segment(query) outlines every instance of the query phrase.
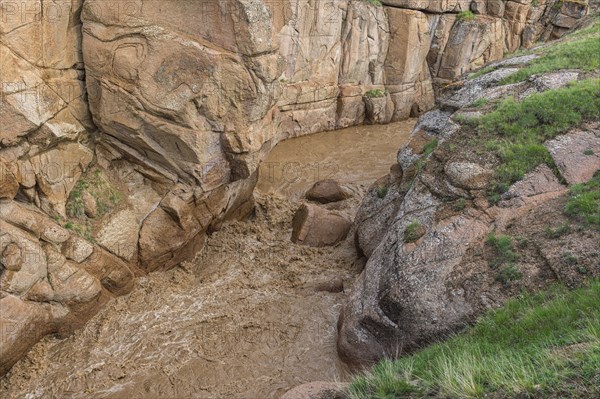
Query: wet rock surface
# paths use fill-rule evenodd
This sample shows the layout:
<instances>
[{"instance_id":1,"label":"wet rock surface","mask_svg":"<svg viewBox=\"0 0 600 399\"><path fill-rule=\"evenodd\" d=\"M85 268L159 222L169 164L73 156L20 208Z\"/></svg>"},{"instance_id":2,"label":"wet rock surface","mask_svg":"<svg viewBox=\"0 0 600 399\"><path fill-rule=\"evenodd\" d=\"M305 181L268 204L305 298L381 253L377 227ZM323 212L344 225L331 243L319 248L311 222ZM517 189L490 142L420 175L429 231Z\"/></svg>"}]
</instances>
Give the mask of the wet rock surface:
<instances>
[{"instance_id":1,"label":"wet rock surface","mask_svg":"<svg viewBox=\"0 0 600 399\"><path fill-rule=\"evenodd\" d=\"M306 194L306 198L309 200L321 203L328 203L341 201L346 199L351 195L343 189L337 181L330 179L326 179L328 180L323 180L316 183L313 186Z\"/></svg>"},{"instance_id":2,"label":"wet rock surface","mask_svg":"<svg viewBox=\"0 0 600 399\"><path fill-rule=\"evenodd\" d=\"M295 243L316 247L335 245L346 237L352 225L350 221L337 213L328 210L312 204L303 204L295 213L292 224L293 227L291 240Z\"/></svg>"}]
</instances>

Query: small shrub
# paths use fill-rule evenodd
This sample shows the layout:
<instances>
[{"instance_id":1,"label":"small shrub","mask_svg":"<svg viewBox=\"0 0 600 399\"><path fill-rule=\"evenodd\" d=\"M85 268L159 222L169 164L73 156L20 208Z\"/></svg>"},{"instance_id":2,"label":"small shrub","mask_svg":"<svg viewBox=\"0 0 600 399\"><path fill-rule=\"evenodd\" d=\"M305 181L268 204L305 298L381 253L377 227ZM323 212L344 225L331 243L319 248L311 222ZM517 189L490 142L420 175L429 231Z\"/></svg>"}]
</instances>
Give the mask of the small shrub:
<instances>
[{"instance_id":1,"label":"small shrub","mask_svg":"<svg viewBox=\"0 0 600 399\"><path fill-rule=\"evenodd\" d=\"M475 19L475 15L472 11L468 10L464 11L463 11L457 14L457 20L461 21L462 20L468 21L473 20Z\"/></svg>"},{"instance_id":2,"label":"small shrub","mask_svg":"<svg viewBox=\"0 0 600 399\"><path fill-rule=\"evenodd\" d=\"M515 253L512 238L507 235L497 235L494 233L490 233L485 243L492 248L494 252L494 257L488 262L491 268L496 268L505 264L512 265L518 259L518 255Z\"/></svg>"},{"instance_id":3,"label":"small shrub","mask_svg":"<svg viewBox=\"0 0 600 399\"><path fill-rule=\"evenodd\" d=\"M504 285L507 285L511 283L519 280L522 278L522 274L518 268L514 265L509 265L498 272L495 279Z\"/></svg>"},{"instance_id":4,"label":"small shrub","mask_svg":"<svg viewBox=\"0 0 600 399\"><path fill-rule=\"evenodd\" d=\"M404 233L404 243L411 243L416 241L424 235L426 231L424 227L417 221L412 221L407 227Z\"/></svg>"},{"instance_id":5,"label":"small shrub","mask_svg":"<svg viewBox=\"0 0 600 399\"><path fill-rule=\"evenodd\" d=\"M569 198L565 207L565 212L569 215L582 219L585 223L596 229L600 229L600 172L599 170L589 182L572 186L569 194Z\"/></svg>"},{"instance_id":6,"label":"small shrub","mask_svg":"<svg viewBox=\"0 0 600 399\"><path fill-rule=\"evenodd\" d=\"M526 237L522 236L516 236L515 239L517 243L517 247L520 248L525 248L528 246L529 242Z\"/></svg>"},{"instance_id":7,"label":"small shrub","mask_svg":"<svg viewBox=\"0 0 600 399\"><path fill-rule=\"evenodd\" d=\"M569 251L565 251L562 255L562 258L565 264L572 266L577 265L579 262L577 258L570 252Z\"/></svg>"},{"instance_id":8,"label":"small shrub","mask_svg":"<svg viewBox=\"0 0 600 399\"><path fill-rule=\"evenodd\" d=\"M372 89L374 90L370 90L365 93L365 96L369 98L380 98L385 96L385 94L383 90L379 89Z\"/></svg>"},{"instance_id":9,"label":"small shrub","mask_svg":"<svg viewBox=\"0 0 600 399\"><path fill-rule=\"evenodd\" d=\"M460 198L454 202L452 206L452 209L457 212L459 212L465 209L466 205L466 202L464 198Z\"/></svg>"},{"instance_id":10,"label":"small shrub","mask_svg":"<svg viewBox=\"0 0 600 399\"><path fill-rule=\"evenodd\" d=\"M559 226L555 228L547 227L546 226L545 232L546 236L551 239L555 239L560 237L571 232L571 227L570 225L565 223L565 224Z\"/></svg>"},{"instance_id":11,"label":"small shrub","mask_svg":"<svg viewBox=\"0 0 600 399\"><path fill-rule=\"evenodd\" d=\"M387 186L382 186L377 188L377 194L378 198L383 199L387 196L389 189L389 187Z\"/></svg>"},{"instance_id":12,"label":"small shrub","mask_svg":"<svg viewBox=\"0 0 600 399\"><path fill-rule=\"evenodd\" d=\"M587 156L591 156L594 155L594 151L591 149L587 149L582 153Z\"/></svg>"},{"instance_id":13,"label":"small shrub","mask_svg":"<svg viewBox=\"0 0 600 399\"><path fill-rule=\"evenodd\" d=\"M439 142L437 138L435 138L426 143L423 150L423 155L427 156L434 152L435 150L438 146Z\"/></svg>"}]
</instances>

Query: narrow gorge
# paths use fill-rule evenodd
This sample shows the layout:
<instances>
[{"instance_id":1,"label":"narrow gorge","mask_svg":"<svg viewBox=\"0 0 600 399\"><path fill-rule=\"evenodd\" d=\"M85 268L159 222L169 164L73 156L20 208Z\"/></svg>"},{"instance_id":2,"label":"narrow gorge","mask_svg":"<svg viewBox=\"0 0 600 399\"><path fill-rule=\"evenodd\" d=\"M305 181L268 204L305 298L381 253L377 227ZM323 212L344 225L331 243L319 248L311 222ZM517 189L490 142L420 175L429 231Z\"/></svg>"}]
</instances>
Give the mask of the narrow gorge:
<instances>
[{"instance_id":1,"label":"narrow gorge","mask_svg":"<svg viewBox=\"0 0 600 399\"><path fill-rule=\"evenodd\" d=\"M600 159L599 3L594 1L524 0L0 0L0 356L0 396L10 398L225 398L346 398L346 382L381 359L407 355L463 329L524 290L537 291L558 282L574 289L600 277L597 182ZM591 190L591 204L570 206L578 190Z\"/></svg>"}]
</instances>

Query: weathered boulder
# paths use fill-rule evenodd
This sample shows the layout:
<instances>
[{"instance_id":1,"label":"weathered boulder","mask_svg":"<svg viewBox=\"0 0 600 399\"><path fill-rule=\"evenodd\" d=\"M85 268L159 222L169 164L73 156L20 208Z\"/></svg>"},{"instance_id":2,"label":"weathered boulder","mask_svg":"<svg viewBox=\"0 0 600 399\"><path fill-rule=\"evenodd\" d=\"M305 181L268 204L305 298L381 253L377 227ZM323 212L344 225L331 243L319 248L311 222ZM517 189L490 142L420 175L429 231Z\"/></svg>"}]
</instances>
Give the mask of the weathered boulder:
<instances>
[{"instance_id":1,"label":"weathered boulder","mask_svg":"<svg viewBox=\"0 0 600 399\"><path fill-rule=\"evenodd\" d=\"M350 197L350 195L347 191L343 189L337 181L330 179L322 180L315 183L312 188L307 191L306 196L307 199L313 201L325 204L326 203L342 201Z\"/></svg>"},{"instance_id":2,"label":"weathered boulder","mask_svg":"<svg viewBox=\"0 0 600 399\"><path fill-rule=\"evenodd\" d=\"M448 179L454 186L470 190L482 189L486 187L494 174L492 170L486 168L474 163L466 162L452 162L445 165L445 173Z\"/></svg>"},{"instance_id":3,"label":"weathered boulder","mask_svg":"<svg viewBox=\"0 0 600 399\"><path fill-rule=\"evenodd\" d=\"M570 184L575 184L587 182L591 179L596 171L600 169L600 132L597 124L590 126L590 130L584 131L577 131L564 135L558 137L550 141L545 144L552 156L556 165L564 179Z\"/></svg>"},{"instance_id":4,"label":"weathered boulder","mask_svg":"<svg viewBox=\"0 0 600 399\"><path fill-rule=\"evenodd\" d=\"M297 211L293 219L292 242L303 245L318 247L334 245L344 239L350 230L352 223L342 216L335 212L310 204L303 204Z\"/></svg>"},{"instance_id":5,"label":"weathered boulder","mask_svg":"<svg viewBox=\"0 0 600 399\"><path fill-rule=\"evenodd\" d=\"M0 342L0 373L4 373L34 344L46 334L56 332L66 333L79 326L95 313L111 295L128 293L133 285L134 275L128 265L112 257L102 249L62 227L36 207L14 201L0 200L0 285L2 289L0 304L0 326L3 332Z\"/></svg>"}]
</instances>

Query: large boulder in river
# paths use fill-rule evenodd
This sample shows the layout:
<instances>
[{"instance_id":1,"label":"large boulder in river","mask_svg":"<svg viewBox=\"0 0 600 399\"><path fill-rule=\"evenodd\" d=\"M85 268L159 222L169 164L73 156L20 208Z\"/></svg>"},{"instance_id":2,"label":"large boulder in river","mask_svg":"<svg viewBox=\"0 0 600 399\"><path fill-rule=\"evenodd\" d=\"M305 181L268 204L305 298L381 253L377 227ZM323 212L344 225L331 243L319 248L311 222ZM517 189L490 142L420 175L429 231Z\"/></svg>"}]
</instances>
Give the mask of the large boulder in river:
<instances>
[{"instance_id":1,"label":"large boulder in river","mask_svg":"<svg viewBox=\"0 0 600 399\"><path fill-rule=\"evenodd\" d=\"M325 204L326 203L336 202L341 201L346 199L350 196L348 192L342 188L338 182L331 179L327 179L316 182L310 190L306 194L306 198L309 200Z\"/></svg>"},{"instance_id":2,"label":"large boulder in river","mask_svg":"<svg viewBox=\"0 0 600 399\"><path fill-rule=\"evenodd\" d=\"M342 216L335 212L310 204L302 204L294 216L293 223L292 242L304 245L319 247L333 245L343 240L347 235L352 225L352 223Z\"/></svg>"}]
</instances>

